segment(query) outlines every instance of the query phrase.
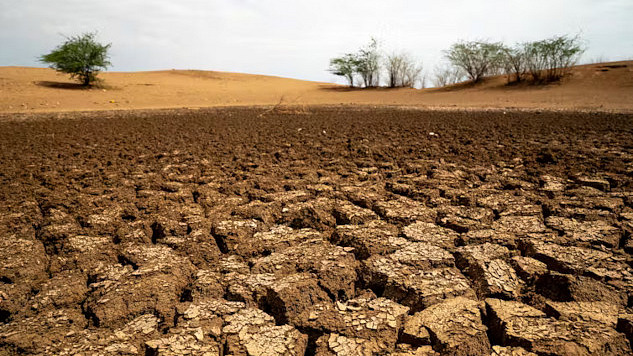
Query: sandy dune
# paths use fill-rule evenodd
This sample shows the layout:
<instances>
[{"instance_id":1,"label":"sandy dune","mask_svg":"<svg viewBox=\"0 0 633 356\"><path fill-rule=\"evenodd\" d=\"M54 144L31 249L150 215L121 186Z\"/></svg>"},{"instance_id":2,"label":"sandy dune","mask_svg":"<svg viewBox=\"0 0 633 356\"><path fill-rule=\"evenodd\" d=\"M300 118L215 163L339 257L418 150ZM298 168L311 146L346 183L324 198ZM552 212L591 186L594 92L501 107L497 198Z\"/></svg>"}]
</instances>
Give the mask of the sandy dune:
<instances>
[{"instance_id":1,"label":"sandy dune","mask_svg":"<svg viewBox=\"0 0 633 356\"><path fill-rule=\"evenodd\" d=\"M146 72L106 72L101 75L105 88L85 90L75 84L65 76L50 69L17 67L0 67L0 112L44 112L55 111L139 109L228 106L271 105L335 105L343 104L388 105L423 107L510 108L528 108L613 111L633 111L633 61L580 66L575 69L572 76L560 83L546 86L506 86L504 77L493 78L478 86L459 85L449 89L389 89L353 90L337 85L267 76L207 71L177 70Z\"/></svg>"}]
</instances>

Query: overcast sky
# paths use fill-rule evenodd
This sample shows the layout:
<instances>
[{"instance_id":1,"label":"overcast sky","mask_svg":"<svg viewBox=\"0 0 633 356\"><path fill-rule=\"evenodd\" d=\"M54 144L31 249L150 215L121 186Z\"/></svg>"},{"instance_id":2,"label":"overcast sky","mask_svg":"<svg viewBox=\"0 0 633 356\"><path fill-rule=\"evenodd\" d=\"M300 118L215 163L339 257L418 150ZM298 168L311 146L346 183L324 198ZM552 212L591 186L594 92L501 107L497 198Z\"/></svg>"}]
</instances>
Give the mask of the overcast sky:
<instances>
[{"instance_id":1,"label":"overcast sky","mask_svg":"<svg viewBox=\"0 0 633 356\"><path fill-rule=\"evenodd\" d=\"M313 1L291 0L58 0L0 0L0 65L43 66L36 58L56 47L66 36L97 30L100 41L112 43L111 53L112 71L130 71L168 69L201 69L266 74L321 81L335 81L335 77L326 71L330 58L354 50L368 42L372 36L378 38L385 51L406 50L422 61L426 70L431 72L442 56L442 51L458 40L485 39L504 41L508 43L535 40L561 34L582 34L588 47L584 61L600 58L610 60L633 58L633 0L446 0L442 1L410 0L317 0Z\"/></svg>"}]
</instances>

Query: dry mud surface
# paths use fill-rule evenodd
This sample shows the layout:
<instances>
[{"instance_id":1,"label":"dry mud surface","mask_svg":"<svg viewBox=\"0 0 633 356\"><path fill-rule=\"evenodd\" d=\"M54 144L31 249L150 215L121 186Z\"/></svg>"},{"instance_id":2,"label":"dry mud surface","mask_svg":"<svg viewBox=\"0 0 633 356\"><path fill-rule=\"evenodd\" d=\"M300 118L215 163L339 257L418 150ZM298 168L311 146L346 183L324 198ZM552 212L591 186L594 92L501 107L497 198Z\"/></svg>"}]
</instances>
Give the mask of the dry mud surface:
<instances>
[{"instance_id":1,"label":"dry mud surface","mask_svg":"<svg viewBox=\"0 0 633 356\"><path fill-rule=\"evenodd\" d=\"M0 354L87 355L630 355L633 335L633 239L633 116L620 114L529 112L429 112L410 110L317 108L301 111L245 109L90 113L61 118L49 113L25 119L10 115L0 122Z\"/></svg>"}]
</instances>

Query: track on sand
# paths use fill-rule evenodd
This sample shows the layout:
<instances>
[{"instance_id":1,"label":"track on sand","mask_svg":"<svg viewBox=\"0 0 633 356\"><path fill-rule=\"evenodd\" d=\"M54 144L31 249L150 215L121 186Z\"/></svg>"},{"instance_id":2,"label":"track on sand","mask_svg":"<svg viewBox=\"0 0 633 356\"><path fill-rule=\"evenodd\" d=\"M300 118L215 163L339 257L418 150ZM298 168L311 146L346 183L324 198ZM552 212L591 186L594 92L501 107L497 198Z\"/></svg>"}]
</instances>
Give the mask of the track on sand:
<instances>
[{"instance_id":1,"label":"track on sand","mask_svg":"<svg viewBox=\"0 0 633 356\"><path fill-rule=\"evenodd\" d=\"M629 341L633 335L633 317L627 313L633 299L633 240L633 116L624 114L497 111L428 111L366 108L309 108L305 110L267 110L248 108L131 112L97 112L68 115L43 114L26 118L5 117L0 124L0 354L140 354L157 355L200 354L273 354L346 355L379 353L396 355L585 354L622 354L631 352Z\"/></svg>"}]
</instances>

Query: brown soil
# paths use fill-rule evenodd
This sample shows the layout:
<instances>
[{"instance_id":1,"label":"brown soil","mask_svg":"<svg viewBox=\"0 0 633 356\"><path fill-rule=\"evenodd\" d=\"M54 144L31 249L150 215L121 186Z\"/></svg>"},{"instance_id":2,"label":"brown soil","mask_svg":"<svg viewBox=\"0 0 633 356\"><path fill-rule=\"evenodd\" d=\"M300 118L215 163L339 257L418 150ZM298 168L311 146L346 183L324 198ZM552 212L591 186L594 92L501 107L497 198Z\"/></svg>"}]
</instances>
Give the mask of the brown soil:
<instances>
[{"instance_id":1,"label":"brown soil","mask_svg":"<svg viewBox=\"0 0 633 356\"><path fill-rule=\"evenodd\" d=\"M0 112L49 112L87 110L118 110L166 108L269 105L345 105L349 104L403 106L431 108L522 108L633 112L633 61L587 65L576 67L571 75L561 82L548 85L507 85L506 79L502 77L488 79L485 83L474 86L466 84L440 89L375 89L369 90L351 89L337 85L266 76L218 72L185 70L127 73L108 72L100 74L104 87L86 90L66 77L50 69L15 67L0 67Z\"/></svg>"},{"instance_id":2,"label":"brown soil","mask_svg":"<svg viewBox=\"0 0 633 356\"><path fill-rule=\"evenodd\" d=\"M625 114L531 111L432 111L380 108L310 107L300 110L244 108L187 110L90 112L75 114L6 115L0 123L0 354L279 355L531 355L631 354L630 341L633 337L633 258L633 116Z\"/></svg>"}]
</instances>

